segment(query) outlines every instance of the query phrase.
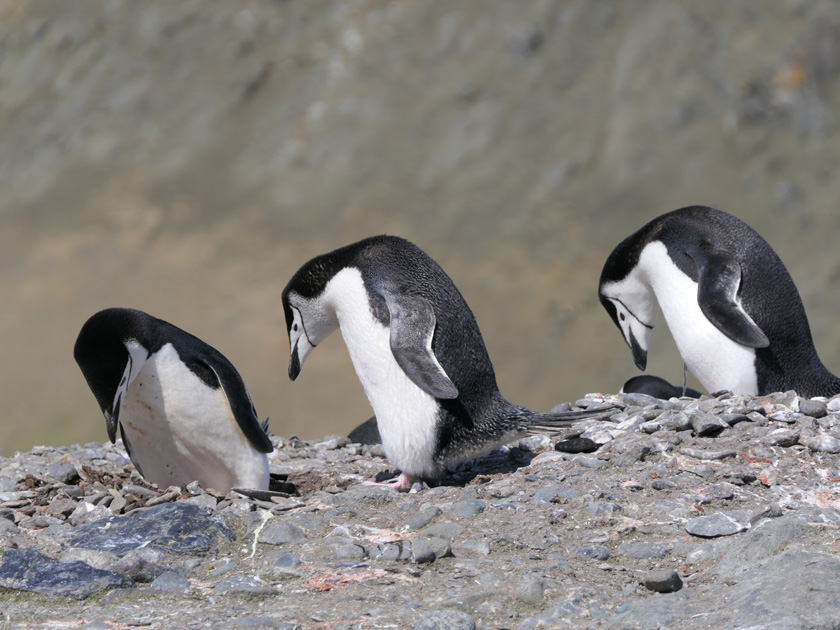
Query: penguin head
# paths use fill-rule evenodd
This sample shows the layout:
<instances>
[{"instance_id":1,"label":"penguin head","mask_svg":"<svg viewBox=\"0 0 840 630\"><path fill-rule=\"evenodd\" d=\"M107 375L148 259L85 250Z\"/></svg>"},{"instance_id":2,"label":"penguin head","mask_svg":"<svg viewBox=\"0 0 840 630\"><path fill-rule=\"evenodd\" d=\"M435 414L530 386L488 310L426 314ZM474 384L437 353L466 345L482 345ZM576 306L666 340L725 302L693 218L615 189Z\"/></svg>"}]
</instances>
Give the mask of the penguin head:
<instances>
[{"instance_id":1,"label":"penguin head","mask_svg":"<svg viewBox=\"0 0 840 630\"><path fill-rule=\"evenodd\" d=\"M306 359L314 348L322 342L340 326L334 310L327 305L323 295L329 281L337 271L335 261L326 255L321 255L311 260L302 266L289 281L282 294L282 301L290 344L289 378L293 381L297 378Z\"/></svg>"},{"instance_id":2,"label":"penguin head","mask_svg":"<svg viewBox=\"0 0 840 630\"><path fill-rule=\"evenodd\" d=\"M113 442L115 438L118 413L122 396L139 373L149 353L146 344L148 315L139 311L121 308L111 308L96 313L85 322L77 338L74 348L74 357L81 370L105 417L109 436Z\"/></svg>"},{"instance_id":3,"label":"penguin head","mask_svg":"<svg viewBox=\"0 0 840 630\"><path fill-rule=\"evenodd\" d=\"M635 364L641 370L645 370L650 337L658 316L659 308L654 292L649 286L631 273L621 281L613 282L602 282L599 288L599 299L622 334L632 353Z\"/></svg>"}]
</instances>

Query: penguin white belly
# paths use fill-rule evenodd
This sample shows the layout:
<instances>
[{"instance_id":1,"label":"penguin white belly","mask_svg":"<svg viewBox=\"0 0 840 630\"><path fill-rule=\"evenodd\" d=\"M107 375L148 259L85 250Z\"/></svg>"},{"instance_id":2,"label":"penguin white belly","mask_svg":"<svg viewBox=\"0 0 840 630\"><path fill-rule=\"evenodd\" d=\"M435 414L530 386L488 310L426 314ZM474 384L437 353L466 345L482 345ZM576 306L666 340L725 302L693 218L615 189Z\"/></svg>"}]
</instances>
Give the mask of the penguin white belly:
<instances>
[{"instance_id":1,"label":"penguin white belly","mask_svg":"<svg viewBox=\"0 0 840 630\"><path fill-rule=\"evenodd\" d=\"M657 300L681 355L689 369L710 393L726 389L739 394L755 395L758 391L754 349L743 346L733 341L710 322L702 312L698 303L698 284L679 269L668 254L666 246L658 241L653 241L645 247L639 259L640 270L645 274Z\"/></svg>"},{"instance_id":2,"label":"penguin white belly","mask_svg":"<svg viewBox=\"0 0 840 630\"><path fill-rule=\"evenodd\" d=\"M223 390L210 388L184 364L171 344L166 344L144 362L142 369L130 386L123 401L119 419L136 460L146 478L164 488L170 485L183 485L197 479L204 487L226 492L232 487L267 488L269 475L267 456L254 448L239 428Z\"/></svg>"},{"instance_id":3,"label":"penguin white belly","mask_svg":"<svg viewBox=\"0 0 840 630\"><path fill-rule=\"evenodd\" d=\"M436 430L439 408L436 399L419 388L405 373L395 360L390 345L390 329L377 321L373 315L360 271L354 268L346 268L335 275L327 284L325 297L335 309L341 332L358 377L375 414L384 450L389 460L404 472L418 476L431 475L437 472L434 460L436 453L437 434Z\"/></svg>"}]
</instances>

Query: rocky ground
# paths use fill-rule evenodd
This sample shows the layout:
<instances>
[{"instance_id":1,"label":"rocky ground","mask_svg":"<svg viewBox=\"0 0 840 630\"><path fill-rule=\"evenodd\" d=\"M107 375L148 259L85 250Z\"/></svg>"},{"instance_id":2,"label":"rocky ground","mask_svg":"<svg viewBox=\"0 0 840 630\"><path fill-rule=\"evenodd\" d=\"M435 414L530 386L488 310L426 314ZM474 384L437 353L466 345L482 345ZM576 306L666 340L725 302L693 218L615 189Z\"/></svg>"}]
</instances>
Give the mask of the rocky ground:
<instances>
[{"instance_id":1,"label":"rocky ground","mask_svg":"<svg viewBox=\"0 0 840 630\"><path fill-rule=\"evenodd\" d=\"M338 435L311 442L278 437L271 468L275 476L272 492L222 495L197 487L155 489L137 475L119 444L37 448L0 461L0 626L11 628L447 628L840 628L840 460L840 399L807 401L790 392L758 398L721 396L663 401L639 394L590 395L576 404L587 407L613 401L622 407L602 418L583 422L561 440L538 435L462 466L433 487L417 483L408 495L359 483L389 469L378 445L360 445Z\"/></svg>"}]
</instances>

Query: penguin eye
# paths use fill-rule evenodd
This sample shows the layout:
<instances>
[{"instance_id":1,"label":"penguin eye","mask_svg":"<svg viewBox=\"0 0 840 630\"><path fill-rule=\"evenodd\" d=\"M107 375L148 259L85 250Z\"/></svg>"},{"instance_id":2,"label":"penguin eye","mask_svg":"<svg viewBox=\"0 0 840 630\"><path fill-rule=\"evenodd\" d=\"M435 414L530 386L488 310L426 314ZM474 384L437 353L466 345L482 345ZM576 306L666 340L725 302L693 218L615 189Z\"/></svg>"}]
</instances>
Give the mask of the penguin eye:
<instances>
[{"instance_id":1,"label":"penguin eye","mask_svg":"<svg viewBox=\"0 0 840 630\"><path fill-rule=\"evenodd\" d=\"M296 322L293 326L293 331L297 331L298 329L298 325Z\"/></svg>"},{"instance_id":2,"label":"penguin eye","mask_svg":"<svg viewBox=\"0 0 840 630\"><path fill-rule=\"evenodd\" d=\"M624 313L620 313L619 316L622 321L626 320L625 319L625 317Z\"/></svg>"}]
</instances>

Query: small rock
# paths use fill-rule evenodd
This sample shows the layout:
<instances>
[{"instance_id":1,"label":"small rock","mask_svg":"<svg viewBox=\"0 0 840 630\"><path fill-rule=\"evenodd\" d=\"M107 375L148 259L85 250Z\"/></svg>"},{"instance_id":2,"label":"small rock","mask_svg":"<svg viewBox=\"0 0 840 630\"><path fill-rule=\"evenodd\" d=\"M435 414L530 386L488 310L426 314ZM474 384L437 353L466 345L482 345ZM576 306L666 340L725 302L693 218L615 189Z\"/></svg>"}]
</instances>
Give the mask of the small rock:
<instances>
[{"instance_id":1,"label":"small rock","mask_svg":"<svg viewBox=\"0 0 840 630\"><path fill-rule=\"evenodd\" d=\"M285 569L294 569L301 565L300 559L295 555L291 553L283 553L278 556L274 563L274 567Z\"/></svg>"},{"instance_id":2,"label":"small rock","mask_svg":"<svg viewBox=\"0 0 840 630\"><path fill-rule=\"evenodd\" d=\"M446 609L433 612L422 617L415 625L415 630L475 630L476 626L475 620L468 614L456 609Z\"/></svg>"},{"instance_id":3,"label":"small rock","mask_svg":"<svg viewBox=\"0 0 840 630\"><path fill-rule=\"evenodd\" d=\"M770 446L790 447L798 443L800 435L799 432L793 430L780 428L773 431L766 436L762 441L766 444Z\"/></svg>"},{"instance_id":4,"label":"small rock","mask_svg":"<svg viewBox=\"0 0 840 630\"><path fill-rule=\"evenodd\" d=\"M735 450L729 450L711 451L686 447L681 449L680 448L680 453L698 459L708 461L713 461L736 457L737 453Z\"/></svg>"},{"instance_id":5,"label":"small rock","mask_svg":"<svg viewBox=\"0 0 840 630\"><path fill-rule=\"evenodd\" d=\"M635 559L663 559L668 555L669 549L668 544L664 543L637 541L631 541L620 544L618 548L619 553Z\"/></svg>"},{"instance_id":6,"label":"small rock","mask_svg":"<svg viewBox=\"0 0 840 630\"><path fill-rule=\"evenodd\" d=\"M226 594L236 594L256 597L277 594L278 591L271 587L265 585L262 581L255 577L248 575L235 575L223 579L214 587L216 591Z\"/></svg>"},{"instance_id":7,"label":"small rock","mask_svg":"<svg viewBox=\"0 0 840 630\"><path fill-rule=\"evenodd\" d=\"M817 400L805 399L800 399L799 404L799 411L803 414L815 418L821 418L825 416L827 412L827 406L825 402Z\"/></svg>"},{"instance_id":8,"label":"small rock","mask_svg":"<svg viewBox=\"0 0 840 630\"><path fill-rule=\"evenodd\" d=\"M450 511L453 515L466 517L475 516L482 513L486 506L484 501L476 499L468 499L457 502L451 506Z\"/></svg>"},{"instance_id":9,"label":"small rock","mask_svg":"<svg viewBox=\"0 0 840 630\"><path fill-rule=\"evenodd\" d=\"M347 560L362 559L368 557L368 553L363 545L356 543L347 543L337 547L334 552L334 557L338 560Z\"/></svg>"},{"instance_id":10,"label":"small rock","mask_svg":"<svg viewBox=\"0 0 840 630\"><path fill-rule=\"evenodd\" d=\"M206 553L223 539L233 540L233 534L221 518L210 509L182 502L164 504L123 516L114 516L109 513L109 517L90 524L77 527L68 535L68 542L74 546L109 551L120 556L131 550L148 546L170 553Z\"/></svg>"},{"instance_id":11,"label":"small rock","mask_svg":"<svg viewBox=\"0 0 840 630\"><path fill-rule=\"evenodd\" d=\"M127 576L93 567L81 561L59 562L34 549L6 549L3 554L0 566L0 587L39 593L51 596L67 596L79 599L84 599L95 593L116 588L128 588L136 585Z\"/></svg>"},{"instance_id":12,"label":"small rock","mask_svg":"<svg viewBox=\"0 0 840 630\"><path fill-rule=\"evenodd\" d=\"M542 452L551 448L551 440L548 435L541 434L537 435L534 435L521 439L518 444L520 449L537 453Z\"/></svg>"},{"instance_id":13,"label":"small rock","mask_svg":"<svg viewBox=\"0 0 840 630\"><path fill-rule=\"evenodd\" d=\"M591 439L579 437L560 441L555 444L555 450L561 452L574 454L581 453L588 453L596 451L602 445L600 445Z\"/></svg>"},{"instance_id":14,"label":"small rock","mask_svg":"<svg viewBox=\"0 0 840 630\"><path fill-rule=\"evenodd\" d=\"M190 584L188 580L180 574L174 571L166 571L156 578L151 584L151 588L173 594L179 594L187 592L190 588Z\"/></svg>"},{"instance_id":15,"label":"small rock","mask_svg":"<svg viewBox=\"0 0 840 630\"><path fill-rule=\"evenodd\" d=\"M305 536L302 530L293 524L285 522L269 522L260 532L257 539L260 543L273 545L296 544L303 542L305 540Z\"/></svg>"},{"instance_id":16,"label":"small rock","mask_svg":"<svg viewBox=\"0 0 840 630\"><path fill-rule=\"evenodd\" d=\"M544 581L538 578L534 578L527 581L516 593L516 599L528 604L537 605L541 603L544 599L545 584Z\"/></svg>"},{"instance_id":17,"label":"small rock","mask_svg":"<svg viewBox=\"0 0 840 630\"><path fill-rule=\"evenodd\" d=\"M672 569L664 569L650 572L642 579L642 584L649 590L660 593L671 593L682 589L683 583L677 571Z\"/></svg>"},{"instance_id":18,"label":"small rock","mask_svg":"<svg viewBox=\"0 0 840 630\"><path fill-rule=\"evenodd\" d=\"M576 553L587 558L603 561L609 560L610 554L609 549L600 545L586 545L577 549Z\"/></svg>"},{"instance_id":19,"label":"small rock","mask_svg":"<svg viewBox=\"0 0 840 630\"><path fill-rule=\"evenodd\" d=\"M840 440L831 435L823 433L805 440L805 445L813 451L835 454L840 453Z\"/></svg>"},{"instance_id":20,"label":"small rock","mask_svg":"<svg viewBox=\"0 0 840 630\"><path fill-rule=\"evenodd\" d=\"M423 532L426 537L439 537L450 541L455 539L464 533L467 529L456 523L447 522L443 523L438 523L427 528Z\"/></svg>"},{"instance_id":21,"label":"small rock","mask_svg":"<svg viewBox=\"0 0 840 630\"><path fill-rule=\"evenodd\" d=\"M428 525L438 516L443 512L436 506L426 506L410 517L408 518L406 523L409 529L410 530L414 531L422 529Z\"/></svg>"},{"instance_id":22,"label":"small rock","mask_svg":"<svg viewBox=\"0 0 840 630\"><path fill-rule=\"evenodd\" d=\"M689 520L685 528L688 533L700 537L713 537L728 536L742 532L749 528L749 515L744 516L739 513L735 516L722 512L711 515L699 517Z\"/></svg>"},{"instance_id":23,"label":"small rock","mask_svg":"<svg viewBox=\"0 0 840 630\"><path fill-rule=\"evenodd\" d=\"M710 414L698 412L691 415L691 425L696 435L700 437L716 435L730 426L728 424L716 416Z\"/></svg>"},{"instance_id":24,"label":"small rock","mask_svg":"<svg viewBox=\"0 0 840 630\"><path fill-rule=\"evenodd\" d=\"M46 475L52 477L57 481L66 484L72 484L80 479L79 474L75 466L71 462L64 461L48 466L45 471Z\"/></svg>"}]
</instances>

